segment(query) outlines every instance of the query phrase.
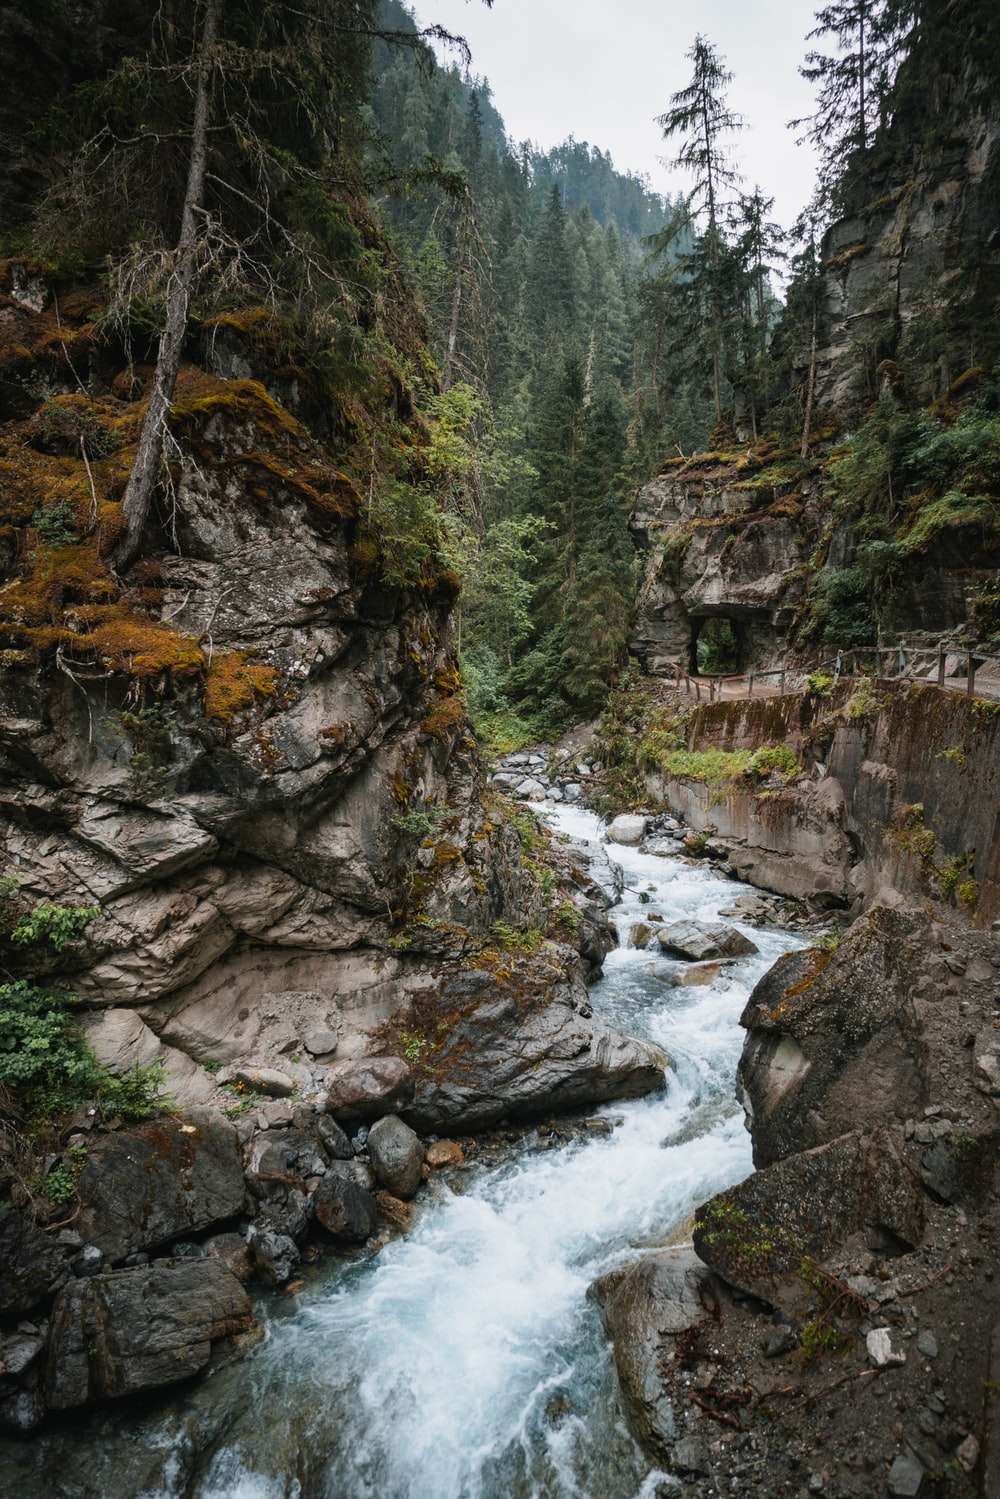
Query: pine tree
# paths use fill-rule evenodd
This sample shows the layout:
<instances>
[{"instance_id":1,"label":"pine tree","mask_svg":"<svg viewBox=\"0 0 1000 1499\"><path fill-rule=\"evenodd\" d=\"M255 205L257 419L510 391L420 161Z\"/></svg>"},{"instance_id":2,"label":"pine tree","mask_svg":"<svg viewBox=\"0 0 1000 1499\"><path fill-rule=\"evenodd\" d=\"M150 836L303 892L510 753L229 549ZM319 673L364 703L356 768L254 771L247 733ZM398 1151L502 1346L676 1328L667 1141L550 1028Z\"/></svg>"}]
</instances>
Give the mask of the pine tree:
<instances>
[{"instance_id":1,"label":"pine tree","mask_svg":"<svg viewBox=\"0 0 1000 1499\"><path fill-rule=\"evenodd\" d=\"M671 164L692 172L695 180L687 200L690 208L705 212L707 224L705 243L709 286L707 298L711 324L714 399L717 423L722 417L721 389L723 322L720 288L714 284L718 276L722 243L723 193L728 188L735 188L740 178L733 167L726 138L744 127L742 118L729 109L724 92L733 77L709 41L699 34L687 55L694 65L691 84L671 97L671 108L657 119L666 140L680 134L682 146Z\"/></svg>"}]
</instances>

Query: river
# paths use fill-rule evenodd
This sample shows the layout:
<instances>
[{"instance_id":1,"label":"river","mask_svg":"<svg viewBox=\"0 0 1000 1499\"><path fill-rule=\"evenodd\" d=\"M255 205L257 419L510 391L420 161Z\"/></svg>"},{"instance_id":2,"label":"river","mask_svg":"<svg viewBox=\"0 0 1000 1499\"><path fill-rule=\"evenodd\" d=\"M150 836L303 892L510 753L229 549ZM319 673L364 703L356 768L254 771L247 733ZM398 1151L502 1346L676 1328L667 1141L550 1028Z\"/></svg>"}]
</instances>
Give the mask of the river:
<instances>
[{"instance_id":1,"label":"river","mask_svg":"<svg viewBox=\"0 0 1000 1499\"><path fill-rule=\"evenodd\" d=\"M657 1041L674 1062L664 1093L599 1110L615 1127L552 1150L544 1133L501 1166L471 1168L454 1189L439 1178L420 1196L413 1230L373 1254L331 1269L296 1296L263 1299L266 1338L245 1360L208 1378L153 1420L104 1413L81 1422L78 1433L55 1434L37 1447L39 1494L102 1499L648 1499L663 1481L628 1434L599 1312L585 1294L591 1281L648 1247L682 1235L695 1205L751 1171L750 1143L733 1092L742 1038L737 1019L753 985L780 953L800 942L783 932L746 929L761 951L731 966L709 987L670 987L677 964L656 952L628 947L628 933L639 919L714 919L739 890L704 868L616 847L628 889L612 914L622 939L591 992L592 1004L621 1029ZM562 807L549 812L554 826L576 837L599 838L600 822L586 811Z\"/></svg>"}]
</instances>

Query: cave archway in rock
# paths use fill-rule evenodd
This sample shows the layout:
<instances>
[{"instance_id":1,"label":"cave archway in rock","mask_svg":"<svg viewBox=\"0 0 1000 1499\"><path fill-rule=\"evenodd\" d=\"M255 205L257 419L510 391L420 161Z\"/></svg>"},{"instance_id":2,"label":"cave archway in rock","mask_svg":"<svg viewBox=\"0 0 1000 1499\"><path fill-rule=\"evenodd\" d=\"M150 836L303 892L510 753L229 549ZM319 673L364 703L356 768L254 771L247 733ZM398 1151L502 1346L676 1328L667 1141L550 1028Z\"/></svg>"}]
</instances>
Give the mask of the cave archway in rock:
<instances>
[{"instance_id":1,"label":"cave archway in rock","mask_svg":"<svg viewBox=\"0 0 1000 1499\"><path fill-rule=\"evenodd\" d=\"M744 668L745 644L739 622L727 616L718 615L692 620L691 657L690 670L693 675L709 676L735 674Z\"/></svg>"}]
</instances>

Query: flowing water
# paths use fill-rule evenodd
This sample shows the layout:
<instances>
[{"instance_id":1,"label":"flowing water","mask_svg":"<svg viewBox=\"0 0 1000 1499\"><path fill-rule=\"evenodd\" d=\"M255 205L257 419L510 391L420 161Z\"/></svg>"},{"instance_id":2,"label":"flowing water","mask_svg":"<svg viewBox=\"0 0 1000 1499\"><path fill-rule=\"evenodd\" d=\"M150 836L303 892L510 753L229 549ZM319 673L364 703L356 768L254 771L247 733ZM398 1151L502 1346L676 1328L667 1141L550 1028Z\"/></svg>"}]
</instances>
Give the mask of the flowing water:
<instances>
[{"instance_id":1,"label":"flowing water","mask_svg":"<svg viewBox=\"0 0 1000 1499\"><path fill-rule=\"evenodd\" d=\"M201 1383L166 1419L116 1431L111 1446L90 1431L93 1491L66 1478L46 1493L145 1499L643 1499L660 1479L627 1433L606 1338L586 1289L593 1279L682 1231L695 1205L751 1170L749 1139L732 1092L742 1038L737 1019L753 983L795 940L780 932L748 931L762 951L733 965L710 987L670 987L674 961L626 946L632 925L648 918L712 920L737 892L705 868L616 848L629 889L613 915L623 944L606 961L605 976L591 991L592 1004L621 1029L657 1041L675 1064L664 1094L601 1109L615 1129L558 1149L528 1148L500 1167L472 1169L457 1192L439 1180L420 1196L414 1230L296 1297L266 1303L267 1338L248 1358ZM587 812L561 808L551 814L555 826L577 837L599 837L599 822Z\"/></svg>"}]
</instances>

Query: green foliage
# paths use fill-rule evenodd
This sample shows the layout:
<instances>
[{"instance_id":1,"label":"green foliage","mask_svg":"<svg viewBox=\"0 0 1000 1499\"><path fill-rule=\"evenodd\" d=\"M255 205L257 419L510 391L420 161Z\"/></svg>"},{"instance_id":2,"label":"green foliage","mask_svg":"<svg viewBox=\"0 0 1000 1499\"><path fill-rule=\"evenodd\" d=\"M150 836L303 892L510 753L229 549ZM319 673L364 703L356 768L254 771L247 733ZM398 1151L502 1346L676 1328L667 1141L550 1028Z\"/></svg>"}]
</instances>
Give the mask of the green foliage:
<instances>
[{"instance_id":1,"label":"green foliage","mask_svg":"<svg viewBox=\"0 0 1000 1499\"><path fill-rule=\"evenodd\" d=\"M131 748L127 769L127 779L130 792L138 800L154 800L166 795L171 772L168 762L170 733L176 722L175 715L160 704L153 704L147 707L115 710L104 721L106 726L125 737Z\"/></svg>"},{"instance_id":2,"label":"green foliage","mask_svg":"<svg viewBox=\"0 0 1000 1499\"><path fill-rule=\"evenodd\" d=\"M174 1101L166 1091L165 1063L158 1059L147 1067L137 1063L121 1074L111 1074L103 1071L96 1090L97 1100L105 1117L134 1121L143 1119L154 1113L167 1111L174 1107Z\"/></svg>"},{"instance_id":3,"label":"green foliage","mask_svg":"<svg viewBox=\"0 0 1000 1499\"><path fill-rule=\"evenodd\" d=\"M398 1046L399 1054L414 1067L421 1063L423 1055L429 1044L426 1037L417 1032L403 1030L398 1034Z\"/></svg>"},{"instance_id":4,"label":"green foliage","mask_svg":"<svg viewBox=\"0 0 1000 1499\"><path fill-rule=\"evenodd\" d=\"M700 751L689 751L685 749L668 752L661 763L662 772L674 778L694 780L713 787L719 787L732 784L745 772L751 757L750 750L726 751L715 749Z\"/></svg>"},{"instance_id":5,"label":"green foliage","mask_svg":"<svg viewBox=\"0 0 1000 1499\"><path fill-rule=\"evenodd\" d=\"M80 1100L96 1087L99 1077L96 1065L78 1030L74 1027L67 1006L67 997L42 988L23 978L0 986L0 1084L33 1094L42 1089L60 1089Z\"/></svg>"},{"instance_id":6,"label":"green foliage","mask_svg":"<svg viewBox=\"0 0 1000 1499\"><path fill-rule=\"evenodd\" d=\"M849 647L872 645L876 642L876 629L866 577L860 567L854 566L848 568L823 570L816 578L808 598L808 609L804 631L805 636L825 644Z\"/></svg>"},{"instance_id":7,"label":"green foliage","mask_svg":"<svg viewBox=\"0 0 1000 1499\"><path fill-rule=\"evenodd\" d=\"M837 1329L820 1317L807 1322L802 1329L800 1344L800 1350L803 1361L808 1363L813 1362L826 1354L846 1353L852 1345L852 1340L840 1333Z\"/></svg>"},{"instance_id":8,"label":"green foliage","mask_svg":"<svg viewBox=\"0 0 1000 1499\"><path fill-rule=\"evenodd\" d=\"M32 512L31 522L43 542L49 547L60 548L70 545L76 540L76 513L74 508L67 500L63 499L49 504L44 508L37 508Z\"/></svg>"},{"instance_id":9,"label":"green foliage","mask_svg":"<svg viewBox=\"0 0 1000 1499\"><path fill-rule=\"evenodd\" d=\"M87 1153L85 1147L74 1147L41 1178L37 1179L32 1185L34 1191L45 1195L54 1206L61 1206L75 1200L78 1179L86 1160Z\"/></svg>"},{"instance_id":10,"label":"green foliage","mask_svg":"<svg viewBox=\"0 0 1000 1499\"><path fill-rule=\"evenodd\" d=\"M392 823L404 836L421 841L434 837L452 814L448 807L436 802L426 802L423 807L393 816Z\"/></svg>"},{"instance_id":11,"label":"green foliage","mask_svg":"<svg viewBox=\"0 0 1000 1499\"><path fill-rule=\"evenodd\" d=\"M503 814L503 821L517 831L523 853L530 855L538 853L544 847L545 839L538 817L525 805L514 802L506 804Z\"/></svg>"},{"instance_id":12,"label":"green foliage","mask_svg":"<svg viewBox=\"0 0 1000 1499\"><path fill-rule=\"evenodd\" d=\"M750 756L745 765L744 775L762 778L774 772L780 773L786 781L798 775L801 768L795 754L787 744L782 743L774 746L761 747Z\"/></svg>"},{"instance_id":13,"label":"green foliage","mask_svg":"<svg viewBox=\"0 0 1000 1499\"><path fill-rule=\"evenodd\" d=\"M19 946L45 945L60 953L79 935L87 923L100 915L100 906L69 907L47 900L40 901L31 911L19 911L17 896L19 885L15 877L4 877L0 882L0 930L13 943Z\"/></svg>"},{"instance_id":14,"label":"green foliage","mask_svg":"<svg viewBox=\"0 0 1000 1499\"><path fill-rule=\"evenodd\" d=\"M856 721L876 716L885 705L885 701L868 679L860 678L845 707L845 711L849 720Z\"/></svg>"},{"instance_id":15,"label":"green foliage","mask_svg":"<svg viewBox=\"0 0 1000 1499\"><path fill-rule=\"evenodd\" d=\"M498 921L491 926L489 935L491 941L503 951L525 955L530 955L536 951L544 939L544 934L540 929L533 927L520 932L505 922Z\"/></svg>"},{"instance_id":16,"label":"green foliage","mask_svg":"<svg viewBox=\"0 0 1000 1499\"><path fill-rule=\"evenodd\" d=\"M834 679L827 674L817 671L808 674L805 679L807 689L812 695L825 698L831 696L834 688Z\"/></svg>"}]
</instances>

